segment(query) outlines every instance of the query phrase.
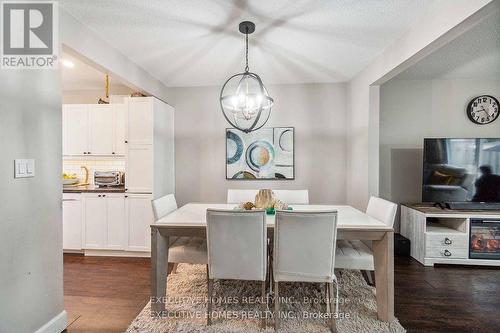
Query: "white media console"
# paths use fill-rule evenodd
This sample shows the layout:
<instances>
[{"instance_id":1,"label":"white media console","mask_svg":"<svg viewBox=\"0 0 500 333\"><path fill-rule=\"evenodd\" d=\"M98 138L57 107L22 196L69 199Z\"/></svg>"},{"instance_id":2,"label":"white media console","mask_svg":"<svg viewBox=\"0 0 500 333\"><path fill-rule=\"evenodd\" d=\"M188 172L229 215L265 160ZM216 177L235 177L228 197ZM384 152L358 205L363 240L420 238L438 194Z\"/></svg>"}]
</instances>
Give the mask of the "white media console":
<instances>
[{"instance_id":1,"label":"white media console","mask_svg":"<svg viewBox=\"0 0 500 333\"><path fill-rule=\"evenodd\" d=\"M401 204L401 224L400 233L411 241L411 256L421 263L426 266L432 266L436 264L484 265L495 266L500 266L500 259L477 258L478 255L474 253L470 255L470 232L471 221L486 220L493 223L500 223L500 212L484 211L457 211L435 207L423 204ZM488 257L488 252L482 257Z\"/></svg>"}]
</instances>

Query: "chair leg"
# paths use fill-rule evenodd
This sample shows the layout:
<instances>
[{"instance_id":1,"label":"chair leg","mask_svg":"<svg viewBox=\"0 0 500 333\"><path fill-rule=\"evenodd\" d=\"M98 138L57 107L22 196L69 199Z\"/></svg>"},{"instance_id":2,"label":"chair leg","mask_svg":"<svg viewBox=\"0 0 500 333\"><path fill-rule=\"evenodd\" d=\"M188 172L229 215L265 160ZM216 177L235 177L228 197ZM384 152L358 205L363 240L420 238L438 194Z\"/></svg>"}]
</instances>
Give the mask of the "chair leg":
<instances>
[{"instance_id":1,"label":"chair leg","mask_svg":"<svg viewBox=\"0 0 500 333\"><path fill-rule=\"evenodd\" d=\"M325 288L325 294L326 312L329 313L330 313L330 303L329 287L328 283L326 283L324 284Z\"/></svg>"},{"instance_id":2,"label":"chair leg","mask_svg":"<svg viewBox=\"0 0 500 333\"><path fill-rule=\"evenodd\" d=\"M335 297L332 296L335 295L333 288L334 288L333 282L328 284L329 288L329 295L330 315L331 313L330 326L331 332L334 333L337 331L336 328L336 318L335 316L337 315L335 310L336 308L334 302L339 300L335 300Z\"/></svg>"},{"instance_id":3,"label":"chair leg","mask_svg":"<svg viewBox=\"0 0 500 333\"><path fill-rule=\"evenodd\" d=\"M173 268L171 272L173 274L177 273L178 263L174 263L173 266Z\"/></svg>"},{"instance_id":4,"label":"chair leg","mask_svg":"<svg viewBox=\"0 0 500 333\"><path fill-rule=\"evenodd\" d=\"M363 277L369 286L374 286L374 281L372 273L373 273L372 271L362 270L361 271Z\"/></svg>"},{"instance_id":5,"label":"chair leg","mask_svg":"<svg viewBox=\"0 0 500 333\"><path fill-rule=\"evenodd\" d=\"M208 265L206 266L207 276L207 325L211 325L212 307L212 282L213 282L209 277Z\"/></svg>"},{"instance_id":6,"label":"chair leg","mask_svg":"<svg viewBox=\"0 0 500 333\"><path fill-rule=\"evenodd\" d=\"M262 313L261 324L261 328L264 329L266 328L266 317L267 307L266 288L266 281L262 281Z\"/></svg>"},{"instance_id":7,"label":"chair leg","mask_svg":"<svg viewBox=\"0 0 500 333\"><path fill-rule=\"evenodd\" d=\"M269 275L270 295L273 295L274 292L273 287L274 276L273 265L273 259L274 258L270 257L269 268Z\"/></svg>"},{"instance_id":8,"label":"chair leg","mask_svg":"<svg viewBox=\"0 0 500 333\"><path fill-rule=\"evenodd\" d=\"M372 285L375 286L376 286L375 272L373 271L369 271L369 276L371 277Z\"/></svg>"},{"instance_id":9,"label":"chair leg","mask_svg":"<svg viewBox=\"0 0 500 333\"><path fill-rule=\"evenodd\" d=\"M274 285L274 301L275 305L274 318L275 331L277 331L279 329L280 323L280 303L278 287L278 282L275 282Z\"/></svg>"}]
</instances>

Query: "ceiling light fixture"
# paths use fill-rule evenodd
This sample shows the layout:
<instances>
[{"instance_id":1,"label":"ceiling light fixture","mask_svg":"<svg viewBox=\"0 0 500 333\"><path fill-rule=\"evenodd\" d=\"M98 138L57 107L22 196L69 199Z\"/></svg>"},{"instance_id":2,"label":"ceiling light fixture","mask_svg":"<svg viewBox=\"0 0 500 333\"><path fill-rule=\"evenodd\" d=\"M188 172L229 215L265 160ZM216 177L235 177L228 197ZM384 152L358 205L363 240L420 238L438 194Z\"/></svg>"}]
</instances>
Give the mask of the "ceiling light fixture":
<instances>
[{"instance_id":1,"label":"ceiling light fixture","mask_svg":"<svg viewBox=\"0 0 500 333\"><path fill-rule=\"evenodd\" d=\"M73 63L71 60L66 59L62 59L61 61L63 65L64 66L68 68L72 68L75 67L74 61Z\"/></svg>"},{"instance_id":2,"label":"ceiling light fixture","mask_svg":"<svg viewBox=\"0 0 500 333\"><path fill-rule=\"evenodd\" d=\"M221 90L220 97L220 105L225 119L235 128L247 133L262 128L269 118L274 101L269 95L260 77L256 74L249 71L248 60L248 35L255 31L255 24L248 21L244 21L239 24L239 31L245 35L246 46L245 53L246 66L244 72L233 75L225 82Z\"/></svg>"}]
</instances>

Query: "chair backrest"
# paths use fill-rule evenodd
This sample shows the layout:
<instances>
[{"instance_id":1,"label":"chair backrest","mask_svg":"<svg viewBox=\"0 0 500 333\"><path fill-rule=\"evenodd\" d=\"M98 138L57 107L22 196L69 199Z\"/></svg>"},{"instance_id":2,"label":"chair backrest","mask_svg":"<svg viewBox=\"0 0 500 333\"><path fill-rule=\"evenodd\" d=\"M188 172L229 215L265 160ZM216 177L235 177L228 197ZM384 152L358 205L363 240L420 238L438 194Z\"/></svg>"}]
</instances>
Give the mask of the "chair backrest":
<instances>
[{"instance_id":1,"label":"chair backrest","mask_svg":"<svg viewBox=\"0 0 500 333\"><path fill-rule=\"evenodd\" d=\"M154 200L152 200L152 203L155 220L156 221L172 212L177 209L177 205L175 197L173 194L169 194Z\"/></svg>"},{"instance_id":2,"label":"chair backrest","mask_svg":"<svg viewBox=\"0 0 500 333\"><path fill-rule=\"evenodd\" d=\"M277 211L275 217L273 274L276 281L328 282L332 282L334 277L335 255L337 227L337 211Z\"/></svg>"},{"instance_id":3,"label":"chair backrest","mask_svg":"<svg viewBox=\"0 0 500 333\"><path fill-rule=\"evenodd\" d=\"M388 226L393 227L395 218L397 211L397 204L391 202L377 197L372 196L369 201L366 212L368 215L384 223Z\"/></svg>"},{"instance_id":4,"label":"chair backrest","mask_svg":"<svg viewBox=\"0 0 500 333\"><path fill-rule=\"evenodd\" d=\"M308 190L272 190L275 194L276 199L278 199L283 202L289 204L309 204L309 195Z\"/></svg>"},{"instance_id":5,"label":"chair backrest","mask_svg":"<svg viewBox=\"0 0 500 333\"><path fill-rule=\"evenodd\" d=\"M277 199L288 204L309 204L309 199L308 190L273 190L274 193ZM228 189L227 196L227 203L232 204L236 204L246 202L254 202L257 194L259 190L249 189Z\"/></svg>"},{"instance_id":6,"label":"chair backrest","mask_svg":"<svg viewBox=\"0 0 500 333\"><path fill-rule=\"evenodd\" d=\"M267 239L266 216L265 212L260 210L246 211L224 210L217 210L207 209L207 242L209 273L209 279L228 279L249 280L266 281L267 254Z\"/></svg>"},{"instance_id":7,"label":"chair backrest","mask_svg":"<svg viewBox=\"0 0 500 333\"><path fill-rule=\"evenodd\" d=\"M251 190L243 189L228 189L227 194L227 203L230 204L237 204L245 202L253 202L255 201L255 197L258 192L258 190L250 189Z\"/></svg>"}]
</instances>

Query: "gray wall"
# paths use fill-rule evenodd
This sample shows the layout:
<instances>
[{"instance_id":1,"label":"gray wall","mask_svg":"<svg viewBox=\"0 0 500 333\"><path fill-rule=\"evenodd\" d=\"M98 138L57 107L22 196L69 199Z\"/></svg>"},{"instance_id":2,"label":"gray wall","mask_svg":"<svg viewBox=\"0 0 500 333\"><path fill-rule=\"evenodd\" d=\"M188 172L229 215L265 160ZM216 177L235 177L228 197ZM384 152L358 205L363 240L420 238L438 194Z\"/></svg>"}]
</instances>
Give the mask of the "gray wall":
<instances>
[{"instance_id":1,"label":"gray wall","mask_svg":"<svg viewBox=\"0 0 500 333\"><path fill-rule=\"evenodd\" d=\"M276 101L270 119L265 126L295 126L295 180L285 181L238 181L225 179L225 128L229 126L224 119L218 101L221 87L172 88L173 104L176 108L175 121L176 194L179 204L195 201L216 202L226 201L227 188L237 188L310 189L310 203L331 203L342 204L346 202L346 84L301 84L268 86L269 92Z\"/></svg>"},{"instance_id":2,"label":"gray wall","mask_svg":"<svg viewBox=\"0 0 500 333\"><path fill-rule=\"evenodd\" d=\"M393 80L381 86L380 115L380 196L398 202L421 202L422 158L423 138L428 137L500 137L500 119L489 125L475 125L468 118L465 111L468 103L474 96L489 94L500 98L500 80L469 80Z\"/></svg>"},{"instance_id":3,"label":"gray wall","mask_svg":"<svg viewBox=\"0 0 500 333\"><path fill-rule=\"evenodd\" d=\"M60 73L54 70L0 70L0 79L2 83L0 91L0 150L1 154L0 171L0 332L34 332L55 317L63 313L63 269L62 265L61 178L61 96ZM14 162L15 158L35 158L35 178L14 179Z\"/></svg>"}]
</instances>

